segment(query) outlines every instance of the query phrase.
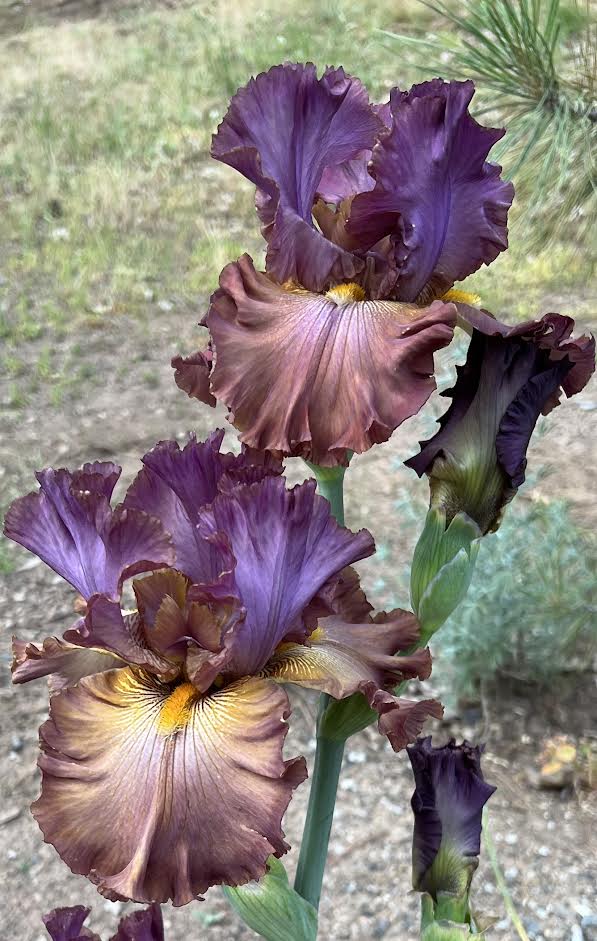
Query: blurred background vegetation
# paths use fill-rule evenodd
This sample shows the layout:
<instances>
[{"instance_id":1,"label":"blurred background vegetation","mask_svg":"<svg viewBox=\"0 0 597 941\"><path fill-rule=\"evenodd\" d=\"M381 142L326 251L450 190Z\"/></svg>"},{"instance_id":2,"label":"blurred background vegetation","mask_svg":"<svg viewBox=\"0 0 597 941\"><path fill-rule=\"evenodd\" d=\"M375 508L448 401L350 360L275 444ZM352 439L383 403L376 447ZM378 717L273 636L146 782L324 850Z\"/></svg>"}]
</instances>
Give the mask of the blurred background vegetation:
<instances>
[{"instance_id":1,"label":"blurred background vegetation","mask_svg":"<svg viewBox=\"0 0 597 941\"><path fill-rule=\"evenodd\" d=\"M188 310L189 324L197 320L224 264L246 250L258 259L263 249L254 216L252 187L227 168L209 159L209 142L233 92L253 74L280 60L312 60L319 65L340 64L364 80L374 99L384 100L391 85L406 87L425 76L478 78L475 114L486 123L509 124L510 131L496 156L517 186L510 251L466 282L489 309L507 318L525 318L544 311L544 298L563 298L563 313L594 322L593 272L595 227L596 50L594 10L579 0L438 0L428 3L417 0L311 0L282 4L274 0L130 3L93 0L0 0L2 83L0 89L0 367L10 389L8 404L16 419L43 386L51 385L50 407L58 409L85 382L101 381L85 352L87 336L115 317L137 318L148 333L173 310ZM585 655L595 646L594 539L581 531L560 502L537 507L519 500L509 512L502 531L484 542L470 597L442 633L441 645L459 691L472 695L495 671L544 681L569 668L573 649ZM419 528L424 509L412 504L411 493L395 511ZM66 335L76 338L63 356L56 348Z\"/></svg>"},{"instance_id":2,"label":"blurred background vegetation","mask_svg":"<svg viewBox=\"0 0 597 941\"><path fill-rule=\"evenodd\" d=\"M532 220L532 253L527 235L514 241L512 251L473 279L487 307L523 316L533 313L542 295L588 278L585 223L594 186L588 166L595 112L580 102L591 99L591 13L570 0L508 0L463 4L450 1L428 4L414 0L309 0L295 5L266 0L133 4L87 0L38 0L31 4L0 0L0 23L3 27L0 150L1 247L0 334L6 345L4 368L19 369L17 343L48 330L62 332L81 319L88 324L118 310L143 314L157 293L185 301L212 290L223 263L246 249L258 254L261 247L253 216L251 186L208 158L209 141L232 93L248 76L278 61L311 59L320 65L340 63L364 80L375 99L383 99L394 83L406 88L424 74L479 74L481 93L474 105L485 121L513 120L513 146L500 155L521 191L512 222ZM501 48L490 31L507 28L509 9L542 9L535 32L547 31L546 49L527 24L501 35ZM551 106L558 68L562 69L557 106ZM502 10L502 28L491 23L490 10ZM542 183L541 197L529 185L529 178ZM552 175L557 172L563 187L554 189ZM560 225L554 229L552 215L557 208Z\"/></svg>"}]
</instances>

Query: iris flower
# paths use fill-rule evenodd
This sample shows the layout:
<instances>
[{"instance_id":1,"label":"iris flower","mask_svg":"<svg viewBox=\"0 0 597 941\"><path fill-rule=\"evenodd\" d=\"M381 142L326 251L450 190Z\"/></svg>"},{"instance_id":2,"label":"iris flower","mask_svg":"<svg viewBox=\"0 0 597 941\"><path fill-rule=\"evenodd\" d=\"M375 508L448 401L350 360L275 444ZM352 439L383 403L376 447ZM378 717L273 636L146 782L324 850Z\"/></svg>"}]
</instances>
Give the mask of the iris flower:
<instances>
[{"instance_id":1,"label":"iris flower","mask_svg":"<svg viewBox=\"0 0 597 941\"><path fill-rule=\"evenodd\" d=\"M499 167L485 161L490 149L505 132L477 125L467 110L474 91L472 82L429 81L404 92L394 88L386 105L372 105L363 84L340 69L328 68L319 79L314 65L284 64L259 75L235 95L212 143L212 155L240 172L256 186L256 205L267 247L265 273L256 269L249 255L224 267L204 321L212 337L207 349L173 361L177 383L189 394L213 406L217 398L226 405L243 442L254 448L303 457L323 466L347 462L346 450L361 452L389 438L394 429L421 408L435 387L433 353L451 342L457 311L450 301L453 284L496 258L507 246L507 212L513 197L512 184L501 181Z\"/></svg>"},{"instance_id":2,"label":"iris flower","mask_svg":"<svg viewBox=\"0 0 597 941\"><path fill-rule=\"evenodd\" d=\"M483 807L496 789L485 782L481 768L482 746L473 746L465 742L458 746L452 739L445 747L433 748L430 737L418 740L407 749L415 779L415 790L411 803L415 819L413 845L413 886L416 890L429 893L435 900L441 891L459 896L467 890L479 859Z\"/></svg>"},{"instance_id":3,"label":"iris flower","mask_svg":"<svg viewBox=\"0 0 597 941\"><path fill-rule=\"evenodd\" d=\"M99 936L84 926L86 920L91 910L82 906L75 906L55 909L43 917L43 921L52 941L100 941ZM116 933L109 941L164 941L163 919L159 905L151 905L148 909L134 912L121 919Z\"/></svg>"},{"instance_id":4,"label":"iris flower","mask_svg":"<svg viewBox=\"0 0 597 941\"><path fill-rule=\"evenodd\" d=\"M239 885L264 875L268 856L287 852L280 823L295 787L306 778L305 759L281 757L290 709L283 683L292 683L343 698L360 691L379 715L379 727L397 751L415 739L428 715L442 715L437 701L408 702L390 692L402 679L430 674L429 650L394 657L415 644L420 630L414 615L400 610L374 618L350 564L374 552L373 538L364 530L355 534L337 524L312 480L287 491L277 460L247 451L237 456L219 453L223 432L215 432L202 444L193 439L181 450L175 441L163 442L143 457L143 468L119 505L112 509L109 501L121 469L110 463L87 464L78 472L46 470L38 475L41 490L16 500L6 516L5 533L38 555L73 586L85 600L85 613L62 638L48 637L41 646L15 639L14 682L51 675L50 717L40 730L42 790L33 812L45 836L74 872L88 876L106 897L185 904L215 884ZM124 579L149 572L132 580L135 610L120 607Z\"/></svg>"},{"instance_id":5,"label":"iris flower","mask_svg":"<svg viewBox=\"0 0 597 941\"><path fill-rule=\"evenodd\" d=\"M497 529L504 507L525 480L526 453L537 419L557 406L563 391L568 397L583 389L595 368L595 340L589 337L571 338L574 320L559 314L548 314L538 320L508 327L483 312L468 310L468 319L475 325L465 364L459 368L455 387L443 393L452 399L449 409L440 419L440 430L421 446L421 452L405 463L420 475L426 473L430 477L431 505L445 510L447 523L461 510L473 518L483 533Z\"/></svg>"}]
</instances>

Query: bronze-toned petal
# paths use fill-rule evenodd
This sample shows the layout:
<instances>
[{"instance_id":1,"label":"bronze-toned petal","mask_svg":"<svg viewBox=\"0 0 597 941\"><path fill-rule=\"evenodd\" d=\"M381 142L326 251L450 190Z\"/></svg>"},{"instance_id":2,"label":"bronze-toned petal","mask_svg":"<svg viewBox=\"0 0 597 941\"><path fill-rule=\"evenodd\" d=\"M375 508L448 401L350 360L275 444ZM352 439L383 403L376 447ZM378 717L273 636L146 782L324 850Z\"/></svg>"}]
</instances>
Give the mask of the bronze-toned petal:
<instances>
[{"instance_id":1,"label":"bronze-toned petal","mask_svg":"<svg viewBox=\"0 0 597 941\"><path fill-rule=\"evenodd\" d=\"M289 707L285 693L269 679L244 678L210 695L202 695L189 683L165 684L129 668L90 677L52 698L50 718L41 729L42 795L32 808L47 841L52 843L74 872L88 876L105 896L146 902L172 899L175 905L186 904L214 884L238 885L263 876L268 856L287 852L280 823L294 789L307 776L304 759L282 760L282 750Z\"/></svg>"},{"instance_id":2,"label":"bronze-toned petal","mask_svg":"<svg viewBox=\"0 0 597 941\"><path fill-rule=\"evenodd\" d=\"M257 270L247 255L224 269L207 318L216 353L216 364L212 376L211 391L231 409L231 420L241 432L241 440L255 448L304 457L323 466L346 462L346 449L360 453L389 438L393 430L420 409L435 387L433 353L450 343L456 318L455 306L437 301L425 309L395 302L363 300L363 290L356 285L340 285L325 296L285 289Z\"/></svg>"},{"instance_id":3,"label":"bronze-toned petal","mask_svg":"<svg viewBox=\"0 0 597 941\"><path fill-rule=\"evenodd\" d=\"M50 690L54 692L78 682L82 677L114 669L126 665L118 656L107 651L90 648L82 648L55 637L49 637L44 640L41 646L13 637L13 648L12 680L16 685L45 676L50 676Z\"/></svg>"},{"instance_id":4,"label":"bronze-toned petal","mask_svg":"<svg viewBox=\"0 0 597 941\"><path fill-rule=\"evenodd\" d=\"M419 636L419 625L412 613L398 610L383 616L384 620L362 624L349 624L334 618L323 619L306 644L286 643L281 645L266 666L264 674L279 682L288 682L325 692L337 699L343 699L357 692L364 694L370 704L379 714L379 730L388 737L397 752L416 739L428 715L442 716L441 704L431 701L416 703L397 698L389 690L402 680L415 677L427 678L431 671L431 658L428 650L418 650L408 656L393 656L397 651L412 646Z\"/></svg>"}]
</instances>

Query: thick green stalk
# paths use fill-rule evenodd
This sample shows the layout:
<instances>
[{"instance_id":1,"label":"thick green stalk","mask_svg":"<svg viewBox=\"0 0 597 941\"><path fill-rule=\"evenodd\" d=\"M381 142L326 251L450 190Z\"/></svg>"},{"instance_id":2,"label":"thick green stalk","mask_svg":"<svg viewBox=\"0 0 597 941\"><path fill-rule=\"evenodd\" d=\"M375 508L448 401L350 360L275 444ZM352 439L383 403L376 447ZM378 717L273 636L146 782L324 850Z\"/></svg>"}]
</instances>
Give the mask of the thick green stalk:
<instances>
[{"instance_id":1,"label":"thick green stalk","mask_svg":"<svg viewBox=\"0 0 597 941\"><path fill-rule=\"evenodd\" d=\"M294 887L299 894L317 909L319 904L338 785L344 749L345 740L334 740L321 733L321 720L331 699L327 694L321 694L319 704L316 751L309 800ZM320 494L330 502L332 513L340 524L344 526L343 485L345 468L323 468L309 464L316 477Z\"/></svg>"},{"instance_id":2,"label":"thick green stalk","mask_svg":"<svg viewBox=\"0 0 597 941\"><path fill-rule=\"evenodd\" d=\"M332 740L318 735L314 767L311 780L311 788L294 888L304 899L312 904L315 908L319 907L323 878L326 864L328 847L345 742ZM323 714L327 705L328 697L324 694L320 697L319 716Z\"/></svg>"},{"instance_id":3,"label":"thick green stalk","mask_svg":"<svg viewBox=\"0 0 597 941\"><path fill-rule=\"evenodd\" d=\"M346 467L322 467L305 461L317 480L317 488L319 493L330 503L332 514L340 525L344 526L344 500L343 485Z\"/></svg>"}]
</instances>

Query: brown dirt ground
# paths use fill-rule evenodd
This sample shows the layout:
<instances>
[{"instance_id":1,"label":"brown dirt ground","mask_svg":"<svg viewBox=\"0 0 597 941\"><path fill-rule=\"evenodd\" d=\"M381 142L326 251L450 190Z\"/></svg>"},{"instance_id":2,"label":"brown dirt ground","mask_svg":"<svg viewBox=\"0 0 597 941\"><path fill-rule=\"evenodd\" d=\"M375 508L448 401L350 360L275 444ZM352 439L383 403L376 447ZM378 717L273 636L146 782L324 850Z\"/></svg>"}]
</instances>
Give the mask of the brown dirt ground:
<instances>
[{"instance_id":1,"label":"brown dirt ground","mask_svg":"<svg viewBox=\"0 0 597 941\"><path fill-rule=\"evenodd\" d=\"M143 323L122 317L107 318L102 329L79 331L55 349L58 358L88 362L91 376L57 409L44 386L26 407L13 411L6 382L0 376L0 434L3 445L2 487L5 500L32 488L32 468L50 464L75 466L88 459L113 457L123 463L125 483L137 472L139 457L158 440L195 430L200 437L225 420L223 412L200 407L176 389L167 361L175 351L192 349L197 314L174 300L172 312L154 307ZM500 786L491 806L492 831L509 888L532 938L569 939L572 925L597 910L595 802L571 792L546 793L528 788L526 772L547 733L568 728L574 714L577 733L596 734L594 689L576 697L576 712L563 708L557 689L550 704L508 700L494 703L485 765L487 778ZM61 631L72 621L72 595L57 576L23 550L14 547L15 568L0 583L0 616L3 668L0 676L1 728L0 878L5 892L0 941L40 941L45 937L39 916L56 905L82 903L94 906L90 926L108 935L122 906L104 901L84 879L70 874L51 846L45 844L27 808L38 792L37 729L48 711L44 681L14 690L9 684L9 636L14 632L30 640ZM320 923L322 940L410 941L416 937L418 901L409 891L411 823L409 802L412 785L407 759L395 755L371 728L349 742L340 789ZM370 596L381 608L386 600L378 576L391 585L393 560L406 558L415 534L403 531L393 508L397 480L388 467L412 453L422 426L419 418L401 429L389 443L355 459L347 481L347 520L353 529L366 524L388 551L384 561L369 561L360 567ZM557 464L544 487L570 498L579 520L595 523L595 507L590 498L596 447L597 391L595 384L551 415L551 432L531 445L530 465L551 464L557 444ZM254 936L227 908L217 888L203 902L165 912L168 941L208 937L216 941L240 941ZM476 878L475 899L479 909L498 918L490 938L516 937L486 857ZM314 700L301 695L290 724L289 754L304 752L311 761ZM308 790L305 784L292 802L285 826L293 849L286 862L293 870ZM476 736L482 731L471 713L436 731ZM288 473L294 481L304 476L303 465L293 460Z\"/></svg>"}]
</instances>

